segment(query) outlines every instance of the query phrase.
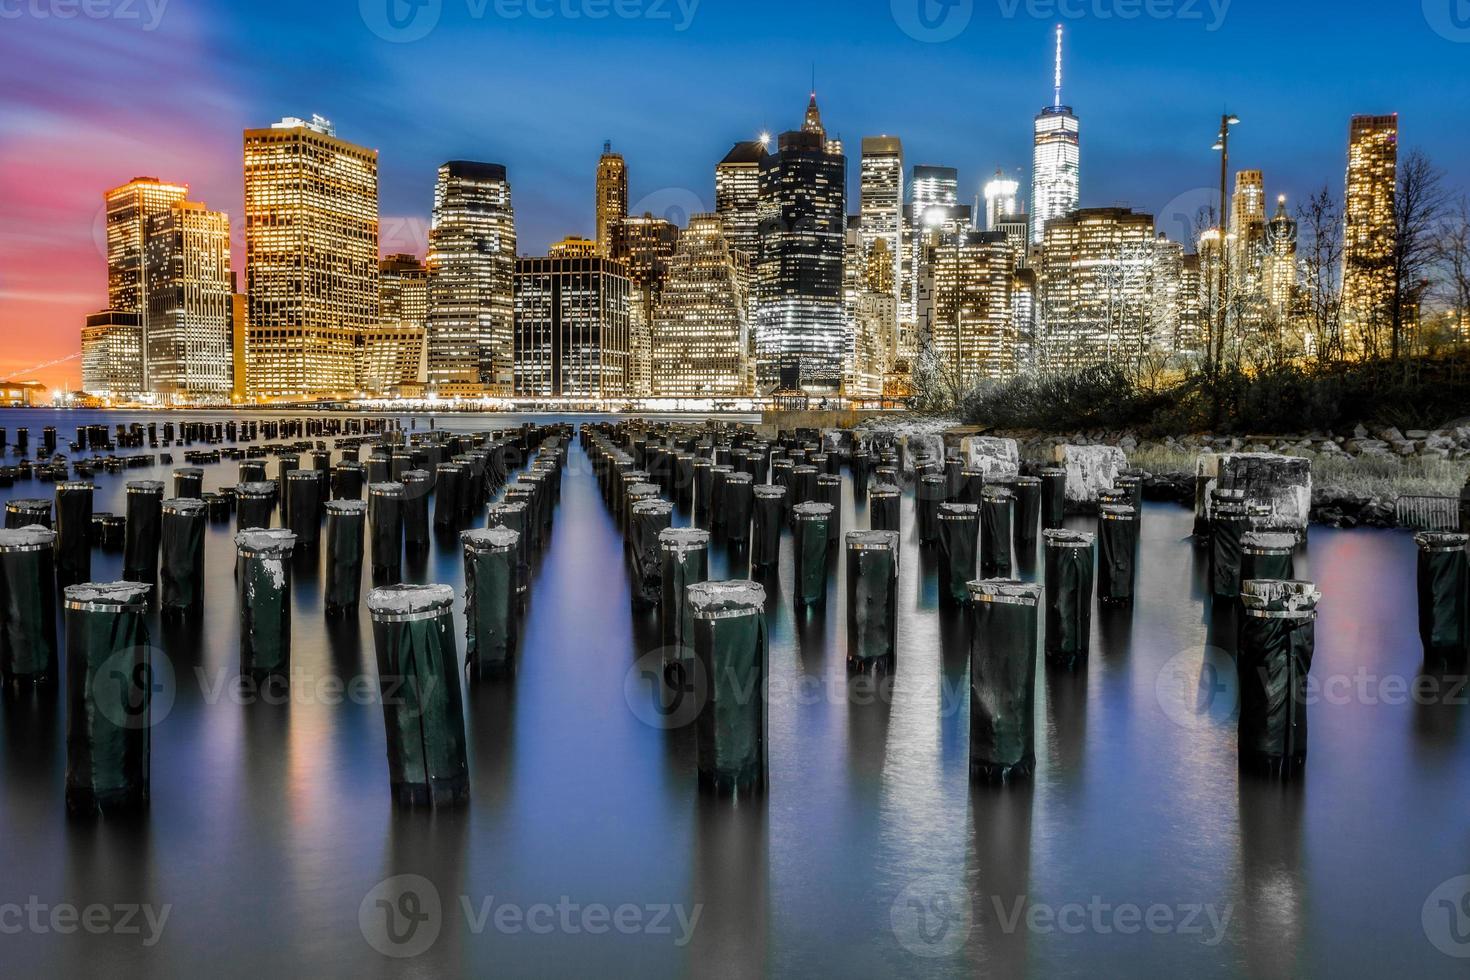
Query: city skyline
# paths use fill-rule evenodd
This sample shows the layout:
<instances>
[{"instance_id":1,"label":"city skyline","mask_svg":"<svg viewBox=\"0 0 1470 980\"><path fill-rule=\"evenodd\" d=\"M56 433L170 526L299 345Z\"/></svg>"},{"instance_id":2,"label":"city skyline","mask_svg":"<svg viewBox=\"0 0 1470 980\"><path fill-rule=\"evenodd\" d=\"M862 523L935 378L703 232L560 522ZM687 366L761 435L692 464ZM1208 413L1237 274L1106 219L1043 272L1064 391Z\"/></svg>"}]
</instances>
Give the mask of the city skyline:
<instances>
[{"instance_id":1,"label":"city skyline","mask_svg":"<svg viewBox=\"0 0 1470 980\"><path fill-rule=\"evenodd\" d=\"M381 151L380 252L424 254L435 169L447 159L493 160L505 164L516 191L519 252L537 255L566 234L595 234L590 201L598 153L608 138L628 159L630 213L686 216L714 210L713 166L734 142L793 127L791 102L808 86L813 61L825 123L847 143L849 213L855 213L861 137L887 132L903 140L905 164L955 167L960 175L959 200L970 204L998 166L1029 190L1030 120L1050 98L1052 22L1020 15L1011 20L977 8L966 31L946 43L924 44L904 32L887 10L857 13L844 29L923 65L927 91L878 91L863 81L861 52L836 53L824 42L802 56L780 41L761 50L777 68L735 82L710 80L728 56L698 58L696 48L726 49L735 37L768 34L774 10L755 3L735 25L730 10L708 2L688 31L661 33L651 22L617 26L616 39L638 51L660 48L668 56L625 69L640 84L622 90L615 114L603 111L610 94L577 85L578 65L555 88L581 92L575 110L565 110L568 93L550 93L534 119L524 119L528 107L506 105L493 127L466 108L456 126L442 126L441 81L403 89L404 76L467 46L513 37L507 61L519 67L544 41L541 23L524 20L494 26L445 14L430 36L410 44L387 44L354 16L302 13L300 39L279 42L286 49L336 30L342 58L358 58L356 91L318 66L296 66L280 74L296 80L288 97L279 78L242 74L239 56L224 64L195 100L219 110L206 115L163 87L128 105L101 91L45 97L15 69L65 66L95 90L100 66L151 51L166 37L194 39L164 61L187 76L235 13L175 10L154 31L125 34L119 24L38 22L30 33L40 39L4 72L19 94L5 113L14 137L0 151L0 165L14 187L0 231L0 317L23 326L24 341L0 356L0 376L21 375L76 387L79 361L34 371L34 365L76 354L78 323L106 304L95 227L101 192L143 173L189 185L190 197L231 215L235 254L243 256L238 133L283 115L319 112L332 118L347 139ZM1456 101L1460 75L1442 68L1470 52L1432 30L1387 49L1322 93L1312 112L1263 91L1269 81L1325 73L1331 57L1350 57L1372 39L1372 16L1342 11L1340 28L1308 44L1290 44L1305 15L1235 5L1219 31L1177 20L1066 19L1066 99L1085 122L1081 206L1126 205L1157 216L1160 230L1179 240L1186 214L1207 203L1217 159L1208 149L1221 90L1246 121L1233 138L1232 167L1265 170L1270 198L1284 192L1295 202L1325 184L1342 193L1344 121L1352 114L1400 112L1405 148L1420 146L1446 165L1461 157L1465 136L1428 125L1436 104ZM1146 42L1187 38L1191 63L1230 40L1231 60L1222 68L1182 67L1182 52ZM585 22L556 25L570 63L599 33ZM76 127L63 124L90 114L111 113L87 138L110 151L79 156ZM793 37L814 13L784 12L779 35ZM380 101L388 79L398 82L399 101ZM709 111L683 111L701 96ZM1127 42L1130 56L1119 64L1116 46ZM1194 86L1161 84L1190 76ZM985 93L981 110L966 94Z\"/></svg>"}]
</instances>

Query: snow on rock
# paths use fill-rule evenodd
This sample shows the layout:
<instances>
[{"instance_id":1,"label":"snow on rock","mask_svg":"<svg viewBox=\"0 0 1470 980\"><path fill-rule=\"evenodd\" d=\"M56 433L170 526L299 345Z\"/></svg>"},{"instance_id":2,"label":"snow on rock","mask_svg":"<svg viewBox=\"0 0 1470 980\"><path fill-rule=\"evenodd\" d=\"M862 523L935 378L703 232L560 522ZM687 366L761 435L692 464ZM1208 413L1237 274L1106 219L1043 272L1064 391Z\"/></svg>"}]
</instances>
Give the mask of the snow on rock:
<instances>
[{"instance_id":1,"label":"snow on rock","mask_svg":"<svg viewBox=\"0 0 1470 980\"><path fill-rule=\"evenodd\" d=\"M982 436L970 436L961 440L961 452L967 468L984 472L986 482L1003 482L1016 478L1020 471L1020 456L1016 439Z\"/></svg>"},{"instance_id":2,"label":"snow on rock","mask_svg":"<svg viewBox=\"0 0 1470 980\"><path fill-rule=\"evenodd\" d=\"M1122 450L1114 446L1091 445L1087 446L1059 445L1055 447L1055 462L1066 471L1066 500L1076 503L1091 503L1096 501L1100 491L1112 488L1116 479L1127 464L1126 456Z\"/></svg>"},{"instance_id":3,"label":"snow on rock","mask_svg":"<svg viewBox=\"0 0 1470 980\"><path fill-rule=\"evenodd\" d=\"M1305 533L1308 524L1312 497L1311 461L1307 458L1266 453L1203 453L1198 458L1195 471L1201 479L1196 505L1197 516L1209 519L1210 492L1216 487L1243 490L1249 502L1270 506L1272 512L1271 527Z\"/></svg>"}]
</instances>

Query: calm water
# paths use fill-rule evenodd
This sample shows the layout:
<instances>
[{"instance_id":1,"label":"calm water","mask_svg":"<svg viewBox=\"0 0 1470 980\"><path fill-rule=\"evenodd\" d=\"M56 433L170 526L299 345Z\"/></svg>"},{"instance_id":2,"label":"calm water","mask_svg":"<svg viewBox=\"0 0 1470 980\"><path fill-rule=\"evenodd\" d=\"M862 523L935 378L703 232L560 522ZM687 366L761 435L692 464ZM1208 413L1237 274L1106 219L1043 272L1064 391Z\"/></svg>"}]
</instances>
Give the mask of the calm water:
<instances>
[{"instance_id":1,"label":"calm water","mask_svg":"<svg viewBox=\"0 0 1470 980\"><path fill-rule=\"evenodd\" d=\"M1324 591L1313 676L1328 683L1311 709L1310 760L1303 782L1284 788L1237 774L1229 657L1206 646L1230 643L1229 617L1213 620L1186 510L1150 505L1145 514L1138 604L1131 612L1095 614L1092 661L1083 673L1039 676L1037 775L1032 784L1003 791L971 789L967 771L967 633L961 617L938 607L935 565L906 531L900 583L900 670L885 697L849 687L838 561L826 615L793 618L788 555L770 595L770 793L765 802L731 807L696 792L692 729L662 730L637 679L637 659L658 645L653 615L631 612L620 539L580 449L573 447L551 542L536 566L518 676L465 690L473 803L460 813L397 812L390 806L381 709L371 698L338 694L333 682L376 678L368 616L329 628L322 618L317 570L298 567L294 584L294 690L287 704L245 703L228 688L238 657L231 526L212 525L207 542L206 610L196 627L150 626L174 673L171 708L154 730L151 811L137 821L73 822L64 811L65 733L58 700L0 702L0 975L78 975L104 966L118 976L695 975L1119 976L1143 972L1200 977L1465 975L1465 965L1430 942L1470 954L1431 892L1470 869L1470 705L1403 694L1421 668L1414 604L1414 545L1408 534L1314 529L1298 568ZM365 938L358 911L378 883L405 873L428 878L441 903L437 939L414 959L385 958ZM42 904L170 907L161 937L10 928L4 906ZM463 585L458 547L438 543L426 560L405 565L407 580ZM647 928L583 929L583 911L632 905ZM97 510L121 511L123 482L158 474L98 474ZM540 903L572 909L547 932L493 910L529 911ZM0 413L9 431L28 423L34 446L51 413ZM93 578L119 577L121 555L96 552ZM206 466L205 489L235 483L235 465ZM441 428L497 428L506 418L440 419ZM64 442L88 416L57 412ZM867 525L847 493L843 529ZM698 917L688 943L673 908ZM52 488L35 482L7 493L44 497Z\"/></svg>"}]
</instances>

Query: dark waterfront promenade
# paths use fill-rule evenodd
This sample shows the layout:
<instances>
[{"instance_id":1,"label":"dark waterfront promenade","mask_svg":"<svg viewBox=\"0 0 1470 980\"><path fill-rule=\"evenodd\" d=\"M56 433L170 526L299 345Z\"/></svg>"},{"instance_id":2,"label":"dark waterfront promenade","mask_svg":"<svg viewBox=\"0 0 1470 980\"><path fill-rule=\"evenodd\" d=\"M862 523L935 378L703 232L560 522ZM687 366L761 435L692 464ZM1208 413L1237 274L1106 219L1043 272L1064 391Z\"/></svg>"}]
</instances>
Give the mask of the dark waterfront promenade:
<instances>
[{"instance_id":1,"label":"dark waterfront promenade","mask_svg":"<svg viewBox=\"0 0 1470 980\"><path fill-rule=\"evenodd\" d=\"M1425 697L1410 534L1312 529L1294 572L1320 589L1309 761L1300 779L1284 785L1238 771L1233 608L1214 613L1205 550L1191 541L1193 514L1174 505L1145 505L1134 606L1093 609L1090 658L1074 673L1038 662L1035 777L1001 789L972 784L969 771L969 626L964 609L941 604L937 549L919 546L912 485L901 500L897 668L886 682L850 677L847 666L846 569L839 545L827 574L825 609L795 610L793 534L784 530L776 574L765 577L769 638L769 790L737 804L698 791L694 726L659 710L645 670L662 659L658 611L635 610L622 533L578 440L570 440L551 535L534 562L514 677L462 682L470 800L462 809L404 810L392 805L369 609L335 622L323 614L324 547L291 567L291 691L282 698L240 688L234 520L207 525L201 617L190 624L160 618L156 589L146 617L157 661L149 809L134 818L68 819L65 798L66 692L0 699L0 975L220 976L914 976L1462 976L1468 947L1438 903L1443 883L1470 872L1470 693L1447 681ZM157 936L139 912L140 934L95 934L10 926L6 904L168 908ZM458 651L464 656L464 561L459 538L433 534L427 552L404 560L404 582L452 586ZM184 452L172 465L96 474L95 511L123 512L126 481L171 480ZM106 413L0 412L7 430L55 425L65 443L80 424L131 420ZM385 957L379 898L426 931L414 957ZM869 527L866 502L844 470L839 504L843 532ZM520 424L522 417L454 416L437 419L439 429L481 433ZM709 578L745 577L746 559L714 544ZM92 551L92 580L122 579L122 552ZM238 482L234 461L202 466L205 492ZM55 487L34 481L0 491L0 498L51 497ZM1019 578L1038 581L1040 545L1017 556ZM401 875L420 876L417 904L402 903ZM587 910L624 908L622 927ZM1066 526L1095 531L1096 517L1071 516ZM606 419L534 417L541 425Z\"/></svg>"}]
</instances>

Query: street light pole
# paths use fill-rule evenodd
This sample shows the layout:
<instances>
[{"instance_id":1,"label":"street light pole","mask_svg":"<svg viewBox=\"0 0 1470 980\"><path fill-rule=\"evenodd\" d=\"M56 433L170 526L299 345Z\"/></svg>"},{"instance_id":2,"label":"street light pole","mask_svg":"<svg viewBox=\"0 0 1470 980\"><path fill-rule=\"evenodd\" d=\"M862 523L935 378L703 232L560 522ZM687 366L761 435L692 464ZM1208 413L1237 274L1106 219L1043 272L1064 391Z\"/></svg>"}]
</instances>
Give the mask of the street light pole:
<instances>
[{"instance_id":1,"label":"street light pole","mask_svg":"<svg viewBox=\"0 0 1470 980\"><path fill-rule=\"evenodd\" d=\"M1217 262L1219 269L1217 301L1217 322L1214 339L1211 345L1211 368L1217 383L1223 366L1224 348L1226 329L1226 309L1228 290L1228 277L1229 255L1227 244L1228 168L1229 155L1228 144L1231 127L1241 122L1238 117L1227 112L1221 115L1219 136L1214 148L1221 153L1220 196L1217 229L1218 233L1217 244L1219 251Z\"/></svg>"}]
</instances>

